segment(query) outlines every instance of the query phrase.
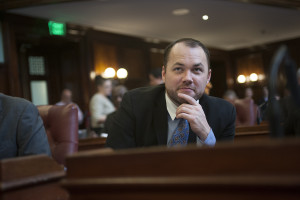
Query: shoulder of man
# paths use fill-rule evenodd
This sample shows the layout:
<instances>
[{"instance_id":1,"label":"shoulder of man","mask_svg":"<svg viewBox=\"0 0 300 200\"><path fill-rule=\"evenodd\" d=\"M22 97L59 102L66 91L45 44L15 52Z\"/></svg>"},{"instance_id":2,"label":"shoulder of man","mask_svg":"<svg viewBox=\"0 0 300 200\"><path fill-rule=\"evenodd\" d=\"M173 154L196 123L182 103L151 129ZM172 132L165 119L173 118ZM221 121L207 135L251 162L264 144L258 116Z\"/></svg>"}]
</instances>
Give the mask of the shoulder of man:
<instances>
[{"instance_id":1,"label":"shoulder of man","mask_svg":"<svg viewBox=\"0 0 300 200\"><path fill-rule=\"evenodd\" d=\"M7 96L9 95L0 94L0 99L1 105L3 109L8 108L12 109L13 108L14 110L18 110L27 106L34 106L31 102L25 99L17 97Z\"/></svg>"},{"instance_id":2,"label":"shoulder of man","mask_svg":"<svg viewBox=\"0 0 300 200\"><path fill-rule=\"evenodd\" d=\"M207 96L209 95L204 94L202 98L199 100L200 104L208 104L219 107L224 107L233 108L234 106L229 102L221 98L212 96Z\"/></svg>"}]
</instances>

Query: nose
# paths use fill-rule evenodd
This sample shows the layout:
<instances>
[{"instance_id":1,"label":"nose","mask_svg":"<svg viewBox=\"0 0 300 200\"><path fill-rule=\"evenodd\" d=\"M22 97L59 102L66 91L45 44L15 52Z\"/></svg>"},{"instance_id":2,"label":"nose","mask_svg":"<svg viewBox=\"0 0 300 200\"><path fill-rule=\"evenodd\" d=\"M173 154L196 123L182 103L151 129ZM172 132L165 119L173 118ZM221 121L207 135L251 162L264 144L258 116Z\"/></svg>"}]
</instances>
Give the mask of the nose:
<instances>
[{"instance_id":1,"label":"nose","mask_svg":"<svg viewBox=\"0 0 300 200\"><path fill-rule=\"evenodd\" d=\"M192 76L192 72L191 74L190 70L186 70L183 74L183 79L182 79L184 83L189 84L191 84L193 81Z\"/></svg>"}]
</instances>

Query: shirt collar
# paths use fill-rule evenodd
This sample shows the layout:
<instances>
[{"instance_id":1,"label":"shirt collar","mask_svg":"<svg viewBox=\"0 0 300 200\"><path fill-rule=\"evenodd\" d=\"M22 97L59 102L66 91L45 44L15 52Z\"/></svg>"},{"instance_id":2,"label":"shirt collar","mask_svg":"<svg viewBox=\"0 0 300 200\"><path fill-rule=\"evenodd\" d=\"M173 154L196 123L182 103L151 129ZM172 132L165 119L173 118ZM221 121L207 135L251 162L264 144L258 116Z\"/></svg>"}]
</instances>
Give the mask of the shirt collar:
<instances>
[{"instance_id":1,"label":"shirt collar","mask_svg":"<svg viewBox=\"0 0 300 200\"><path fill-rule=\"evenodd\" d=\"M174 120L176 117L176 111L178 107L169 97L167 93L168 92L165 92L165 96L166 102L167 110L172 120ZM199 103L199 100L197 100L197 103Z\"/></svg>"}]
</instances>

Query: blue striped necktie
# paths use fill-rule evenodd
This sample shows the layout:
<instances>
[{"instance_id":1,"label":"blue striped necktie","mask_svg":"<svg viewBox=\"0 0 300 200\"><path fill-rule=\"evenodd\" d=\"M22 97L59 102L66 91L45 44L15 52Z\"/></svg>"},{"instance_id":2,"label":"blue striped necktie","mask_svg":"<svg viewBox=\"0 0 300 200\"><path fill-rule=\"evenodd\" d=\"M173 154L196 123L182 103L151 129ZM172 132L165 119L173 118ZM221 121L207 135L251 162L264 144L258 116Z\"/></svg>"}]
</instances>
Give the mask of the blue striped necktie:
<instances>
[{"instance_id":1,"label":"blue striped necktie","mask_svg":"<svg viewBox=\"0 0 300 200\"><path fill-rule=\"evenodd\" d=\"M180 121L177 127L174 132L170 142L170 146L186 146L188 141L189 131L189 126L188 121L184 119L180 119Z\"/></svg>"}]
</instances>

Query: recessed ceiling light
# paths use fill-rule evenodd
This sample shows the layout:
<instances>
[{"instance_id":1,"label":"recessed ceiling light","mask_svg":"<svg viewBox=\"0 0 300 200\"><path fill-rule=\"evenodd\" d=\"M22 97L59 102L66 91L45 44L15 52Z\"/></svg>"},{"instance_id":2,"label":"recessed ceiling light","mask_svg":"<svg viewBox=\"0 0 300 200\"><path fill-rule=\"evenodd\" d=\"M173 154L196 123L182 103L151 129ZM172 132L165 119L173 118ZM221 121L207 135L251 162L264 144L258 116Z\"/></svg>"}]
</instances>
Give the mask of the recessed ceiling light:
<instances>
[{"instance_id":1,"label":"recessed ceiling light","mask_svg":"<svg viewBox=\"0 0 300 200\"><path fill-rule=\"evenodd\" d=\"M204 20L208 20L209 16L208 18L208 15L203 15L202 18Z\"/></svg>"},{"instance_id":2,"label":"recessed ceiling light","mask_svg":"<svg viewBox=\"0 0 300 200\"><path fill-rule=\"evenodd\" d=\"M191 11L189 9L183 8L179 8L181 9L176 9L172 11L172 14L178 16L186 15Z\"/></svg>"}]
</instances>

